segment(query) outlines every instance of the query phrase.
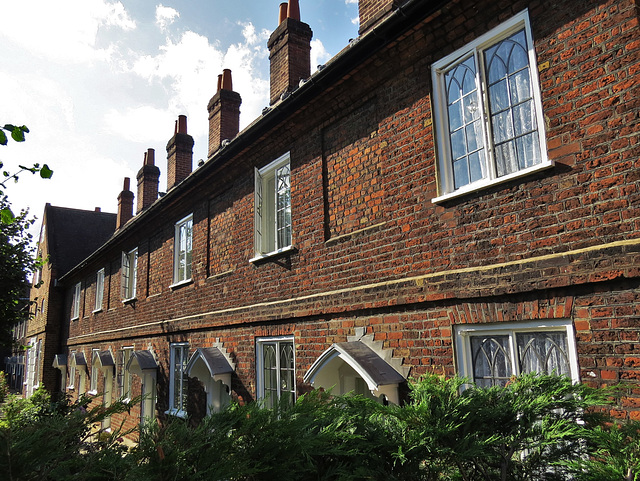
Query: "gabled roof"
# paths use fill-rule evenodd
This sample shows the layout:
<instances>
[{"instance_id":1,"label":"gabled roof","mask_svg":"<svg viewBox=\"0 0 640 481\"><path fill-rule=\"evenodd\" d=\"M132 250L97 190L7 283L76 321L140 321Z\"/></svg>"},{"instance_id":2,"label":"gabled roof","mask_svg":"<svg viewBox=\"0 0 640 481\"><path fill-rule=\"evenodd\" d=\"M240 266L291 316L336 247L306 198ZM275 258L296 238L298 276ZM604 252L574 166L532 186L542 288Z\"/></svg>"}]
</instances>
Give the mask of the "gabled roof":
<instances>
[{"instance_id":1,"label":"gabled roof","mask_svg":"<svg viewBox=\"0 0 640 481\"><path fill-rule=\"evenodd\" d=\"M116 214L60 207L47 204L44 211L45 235L47 239L51 263L57 270L57 277L62 276L92 253L113 235L116 225Z\"/></svg>"},{"instance_id":2,"label":"gabled roof","mask_svg":"<svg viewBox=\"0 0 640 481\"><path fill-rule=\"evenodd\" d=\"M316 375L325 367L328 362L337 357L341 359L357 372L365 381L371 390L378 389L379 386L398 384L406 380L404 376L397 372L394 368L363 342L359 341L347 342L336 343L329 347L314 363L304 377L305 382L309 382L313 383Z\"/></svg>"},{"instance_id":3,"label":"gabled roof","mask_svg":"<svg viewBox=\"0 0 640 481\"><path fill-rule=\"evenodd\" d=\"M207 348L197 348L189 361L185 372L189 375L198 360L201 359L206 367L211 377L216 375L230 373L234 371L234 369L230 364L222 352L216 347L211 347Z\"/></svg>"},{"instance_id":4,"label":"gabled roof","mask_svg":"<svg viewBox=\"0 0 640 481\"><path fill-rule=\"evenodd\" d=\"M138 351L133 351L130 359L126 367L127 370L133 370L137 372L148 371L155 371L158 367L157 363L152 353L148 350L140 350Z\"/></svg>"}]
</instances>

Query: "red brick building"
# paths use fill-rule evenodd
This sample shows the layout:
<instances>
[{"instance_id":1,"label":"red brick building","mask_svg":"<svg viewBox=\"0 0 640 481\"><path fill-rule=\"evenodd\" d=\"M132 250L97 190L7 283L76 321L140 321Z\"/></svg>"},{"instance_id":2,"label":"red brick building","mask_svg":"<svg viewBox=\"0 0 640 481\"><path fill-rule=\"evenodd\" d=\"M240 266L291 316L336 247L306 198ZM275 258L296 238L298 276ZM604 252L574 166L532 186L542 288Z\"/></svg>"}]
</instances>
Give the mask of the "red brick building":
<instances>
[{"instance_id":1,"label":"red brick building","mask_svg":"<svg viewBox=\"0 0 640 481\"><path fill-rule=\"evenodd\" d=\"M291 399L314 386L364 393L389 402L401 402L405 379L429 372L466 375L481 385L502 384L512 375L527 371L558 372L590 384L630 383L617 415L640 419L640 146L640 51L639 6L634 0L525 0L507 3L493 0L360 0L360 36L311 76L308 63L311 28L300 19L296 1L281 7L280 23L269 40L271 68L271 105L245 131L237 132L241 93L232 90L230 71L225 71L208 106L210 123L209 158L193 171L187 121L181 117L167 146L168 193L159 198L155 151L149 150L139 174L135 197L127 180L120 196L116 231L108 241L57 280L66 292L64 319L67 391L107 392L108 397L148 394L148 399L134 416L203 415L205 404L216 409L234 395L249 400Z\"/></svg>"}]
</instances>

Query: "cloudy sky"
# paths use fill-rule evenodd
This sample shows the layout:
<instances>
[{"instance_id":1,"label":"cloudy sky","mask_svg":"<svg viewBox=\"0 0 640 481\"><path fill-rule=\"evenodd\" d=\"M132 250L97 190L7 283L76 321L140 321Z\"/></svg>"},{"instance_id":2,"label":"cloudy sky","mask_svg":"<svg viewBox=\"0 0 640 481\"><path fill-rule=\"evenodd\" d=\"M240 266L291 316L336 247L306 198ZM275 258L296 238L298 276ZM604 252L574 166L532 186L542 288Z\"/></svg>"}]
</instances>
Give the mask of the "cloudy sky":
<instances>
[{"instance_id":1,"label":"cloudy sky","mask_svg":"<svg viewBox=\"0 0 640 481\"><path fill-rule=\"evenodd\" d=\"M0 147L0 159L12 173L19 164L47 163L54 171L53 179L45 181L29 174L6 189L15 211L26 207L39 219L46 202L60 206L115 212L124 176L130 177L135 191L135 176L149 147L156 149L156 164L161 168L160 191L166 189L166 143L173 134L174 123L180 113L188 116L188 131L195 139L194 164L206 155L208 121L206 105L216 91L218 74L225 68L232 69L233 87L242 96L241 129L253 121L268 104L269 74L267 39L277 25L279 0L193 0L158 3L146 0L21 0L3 3L0 7L0 123L26 124L30 130L26 142ZM357 0L300 0L301 18L312 27L312 70L340 51L357 33Z\"/></svg>"}]
</instances>

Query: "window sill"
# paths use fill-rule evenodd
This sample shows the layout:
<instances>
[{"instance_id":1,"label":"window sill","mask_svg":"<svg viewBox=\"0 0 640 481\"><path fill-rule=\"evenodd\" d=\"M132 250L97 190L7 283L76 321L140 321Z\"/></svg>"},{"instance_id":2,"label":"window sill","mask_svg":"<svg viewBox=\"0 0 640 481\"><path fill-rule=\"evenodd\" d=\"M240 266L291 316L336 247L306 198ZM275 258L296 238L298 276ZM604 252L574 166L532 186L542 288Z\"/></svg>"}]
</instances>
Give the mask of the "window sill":
<instances>
[{"instance_id":1,"label":"window sill","mask_svg":"<svg viewBox=\"0 0 640 481\"><path fill-rule=\"evenodd\" d=\"M498 185L551 168L555 165L552 160L548 160L532 167L508 175L493 179L487 180L481 180L465 186L452 192L441 195L431 199L431 202L435 204L441 203L489 188Z\"/></svg>"},{"instance_id":2,"label":"window sill","mask_svg":"<svg viewBox=\"0 0 640 481\"><path fill-rule=\"evenodd\" d=\"M102 312L102 308L98 308L100 309L96 309L92 311L92 314L96 314L97 313Z\"/></svg>"},{"instance_id":3,"label":"window sill","mask_svg":"<svg viewBox=\"0 0 640 481\"><path fill-rule=\"evenodd\" d=\"M258 263L264 260L270 259L271 258L275 258L279 256L294 252L296 250L294 246L290 245L291 246L284 247L280 249L267 253L259 254L249 260L250 263Z\"/></svg>"},{"instance_id":4,"label":"window sill","mask_svg":"<svg viewBox=\"0 0 640 481\"><path fill-rule=\"evenodd\" d=\"M174 410L173 408L166 411L165 412L166 415L174 416L182 419L186 419L187 417L187 412L175 409Z\"/></svg>"},{"instance_id":5,"label":"window sill","mask_svg":"<svg viewBox=\"0 0 640 481\"><path fill-rule=\"evenodd\" d=\"M126 305L129 304L135 304L136 300L137 302L137 297L134 297L130 298L122 300L122 304Z\"/></svg>"},{"instance_id":6,"label":"window sill","mask_svg":"<svg viewBox=\"0 0 640 481\"><path fill-rule=\"evenodd\" d=\"M75 316L77 317L73 317L72 316L71 321L77 321L79 320L79 316Z\"/></svg>"},{"instance_id":7,"label":"window sill","mask_svg":"<svg viewBox=\"0 0 640 481\"><path fill-rule=\"evenodd\" d=\"M87 394L94 396L98 394L98 391L96 390L90 390L86 392L88 393Z\"/></svg>"},{"instance_id":8,"label":"window sill","mask_svg":"<svg viewBox=\"0 0 640 481\"><path fill-rule=\"evenodd\" d=\"M181 281L175 283L170 285L169 288L173 290L193 283L193 279L191 278L189 278L189 279Z\"/></svg>"}]
</instances>

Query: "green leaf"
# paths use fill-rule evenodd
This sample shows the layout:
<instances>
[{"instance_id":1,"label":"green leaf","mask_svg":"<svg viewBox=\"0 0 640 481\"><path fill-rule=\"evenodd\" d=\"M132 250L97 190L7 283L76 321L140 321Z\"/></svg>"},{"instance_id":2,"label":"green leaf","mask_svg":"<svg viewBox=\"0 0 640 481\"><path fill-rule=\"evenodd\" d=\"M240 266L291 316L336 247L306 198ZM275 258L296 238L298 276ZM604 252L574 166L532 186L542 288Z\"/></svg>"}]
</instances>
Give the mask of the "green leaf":
<instances>
[{"instance_id":1,"label":"green leaf","mask_svg":"<svg viewBox=\"0 0 640 481\"><path fill-rule=\"evenodd\" d=\"M12 131L11 136L16 142L23 142L25 139L23 130L19 127L15 127Z\"/></svg>"},{"instance_id":2,"label":"green leaf","mask_svg":"<svg viewBox=\"0 0 640 481\"><path fill-rule=\"evenodd\" d=\"M5 133L1 130L0 131L0 145L6 145L8 141L8 140Z\"/></svg>"},{"instance_id":3,"label":"green leaf","mask_svg":"<svg viewBox=\"0 0 640 481\"><path fill-rule=\"evenodd\" d=\"M13 213L10 208L5 208L0 211L0 219L3 224L10 224L14 222L15 218L15 217Z\"/></svg>"},{"instance_id":4,"label":"green leaf","mask_svg":"<svg viewBox=\"0 0 640 481\"><path fill-rule=\"evenodd\" d=\"M53 176L53 171L49 168L47 164L43 164L42 168L40 170L40 174L41 178L45 179L49 179Z\"/></svg>"}]
</instances>

